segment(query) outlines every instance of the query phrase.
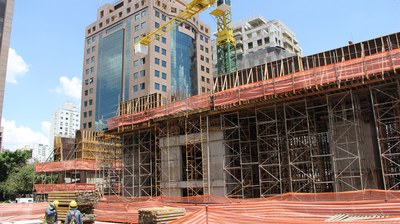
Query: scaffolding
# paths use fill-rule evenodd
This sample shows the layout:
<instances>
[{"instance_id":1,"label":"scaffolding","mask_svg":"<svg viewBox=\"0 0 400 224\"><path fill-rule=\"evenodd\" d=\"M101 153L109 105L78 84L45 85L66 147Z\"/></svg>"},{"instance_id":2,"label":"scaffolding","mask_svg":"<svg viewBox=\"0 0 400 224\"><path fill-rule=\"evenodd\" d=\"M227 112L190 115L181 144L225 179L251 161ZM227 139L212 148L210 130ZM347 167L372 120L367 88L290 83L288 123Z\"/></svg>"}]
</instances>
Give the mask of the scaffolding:
<instances>
[{"instance_id":1,"label":"scaffolding","mask_svg":"<svg viewBox=\"0 0 400 224\"><path fill-rule=\"evenodd\" d=\"M290 192L336 192L360 190L368 188L400 189L400 169L399 152L400 90L397 74L400 68L399 33L386 36L301 58L291 57L215 78L215 93L199 95L160 106L144 107L132 107L136 101L124 107L131 109L121 109L119 116L109 120L109 131L121 136L123 156L123 195L136 197L165 195L182 196L195 196L215 193L233 198L267 197Z\"/></svg>"},{"instance_id":2,"label":"scaffolding","mask_svg":"<svg viewBox=\"0 0 400 224\"><path fill-rule=\"evenodd\" d=\"M399 82L397 79L396 82L389 83L381 86L370 86L371 99L373 104L373 111L375 123L381 168L383 179L383 188L389 190L400 190L400 89Z\"/></svg>"}]
</instances>

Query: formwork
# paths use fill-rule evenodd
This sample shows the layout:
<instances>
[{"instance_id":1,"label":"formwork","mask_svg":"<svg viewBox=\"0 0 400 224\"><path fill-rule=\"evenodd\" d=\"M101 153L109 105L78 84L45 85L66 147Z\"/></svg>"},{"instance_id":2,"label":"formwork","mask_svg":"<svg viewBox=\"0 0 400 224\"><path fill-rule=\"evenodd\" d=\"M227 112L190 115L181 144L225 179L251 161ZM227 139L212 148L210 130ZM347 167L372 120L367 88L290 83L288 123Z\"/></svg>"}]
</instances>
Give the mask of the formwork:
<instances>
[{"instance_id":1,"label":"formwork","mask_svg":"<svg viewBox=\"0 0 400 224\"><path fill-rule=\"evenodd\" d=\"M398 74L400 66L399 33L390 35L301 58L296 56L215 78L215 92L200 95L143 110L125 103L118 116L108 121L109 132L121 137L123 158L122 195L135 197L164 195L173 196L191 196L211 194L235 198L265 197L290 192L337 192L361 190L370 188L391 190L399 188L400 163L398 153L399 149L399 85Z\"/></svg>"}]
</instances>

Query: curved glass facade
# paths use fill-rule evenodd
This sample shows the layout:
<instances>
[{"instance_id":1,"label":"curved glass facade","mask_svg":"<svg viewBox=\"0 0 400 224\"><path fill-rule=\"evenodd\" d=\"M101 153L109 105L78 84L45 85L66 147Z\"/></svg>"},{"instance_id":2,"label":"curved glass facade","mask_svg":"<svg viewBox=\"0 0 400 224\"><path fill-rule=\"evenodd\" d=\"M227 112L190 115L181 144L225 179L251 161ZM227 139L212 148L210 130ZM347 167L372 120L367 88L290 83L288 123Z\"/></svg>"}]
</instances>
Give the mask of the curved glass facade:
<instances>
[{"instance_id":1,"label":"curved glass facade","mask_svg":"<svg viewBox=\"0 0 400 224\"><path fill-rule=\"evenodd\" d=\"M106 128L106 120L116 115L117 108L122 96L123 64L124 34L124 30L122 29L102 38L100 36L99 51L99 60L97 80L96 97L96 105L95 126L96 130L101 131Z\"/></svg>"},{"instance_id":2,"label":"curved glass facade","mask_svg":"<svg viewBox=\"0 0 400 224\"><path fill-rule=\"evenodd\" d=\"M186 98L190 96L197 95L198 93L197 66L197 62L196 55L197 57L196 46L196 40L186 34L179 32L178 27L171 31L171 86L170 90L171 94L171 100L178 100Z\"/></svg>"}]
</instances>

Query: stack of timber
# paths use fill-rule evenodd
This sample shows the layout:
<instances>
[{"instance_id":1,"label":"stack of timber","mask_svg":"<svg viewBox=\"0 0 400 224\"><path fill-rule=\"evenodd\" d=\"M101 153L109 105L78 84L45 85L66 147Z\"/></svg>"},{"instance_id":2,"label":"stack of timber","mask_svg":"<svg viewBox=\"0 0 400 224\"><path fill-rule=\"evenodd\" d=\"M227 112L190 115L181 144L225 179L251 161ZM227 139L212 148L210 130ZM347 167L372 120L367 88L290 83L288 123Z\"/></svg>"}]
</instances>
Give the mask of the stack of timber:
<instances>
[{"instance_id":1,"label":"stack of timber","mask_svg":"<svg viewBox=\"0 0 400 224\"><path fill-rule=\"evenodd\" d=\"M153 208L149 208L139 209L138 214L139 212L139 223L142 224L161 224L169 222L177 219L185 215L187 213L186 212L185 208L171 207L155 207Z\"/></svg>"},{"instance_id":2,"label":"stack of timber","mask_svg":"<svg viewBox=\"0 0 400 224\"><path fill-rule=\"evenodd\" d=\"M59 203L58 212L58 216L59 220L64 221L69 210L69 205L72 200L76 201L78 205L78 209L81 211L83 220L86 224L94 221L93 208L94 204L100 199L100 193L96 190L94 191L53 191L48 193L48 202L52 202L58 199Z\"/></svg>"}]
</instances>

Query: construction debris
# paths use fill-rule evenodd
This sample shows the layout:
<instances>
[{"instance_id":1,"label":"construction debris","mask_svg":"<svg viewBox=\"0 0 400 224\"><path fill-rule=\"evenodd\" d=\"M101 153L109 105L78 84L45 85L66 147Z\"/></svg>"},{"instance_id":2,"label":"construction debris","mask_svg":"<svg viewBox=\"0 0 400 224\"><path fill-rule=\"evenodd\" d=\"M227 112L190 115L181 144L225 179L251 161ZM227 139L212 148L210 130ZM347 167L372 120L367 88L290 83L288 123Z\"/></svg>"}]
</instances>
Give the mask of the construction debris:
<instances>
[{"instance_id":1,"label":"construction debris","mask_svg":"<svg viewBox=\"0 0 400 224\"><path fill-rule=\"evenodd\" d=\"M175 220L185 215L187 213L186 212L185 208L171 207L156 207L152 208L149 208L139 209L139 223L142 224L160 224Z\"/></svg>"}]
</instances>

